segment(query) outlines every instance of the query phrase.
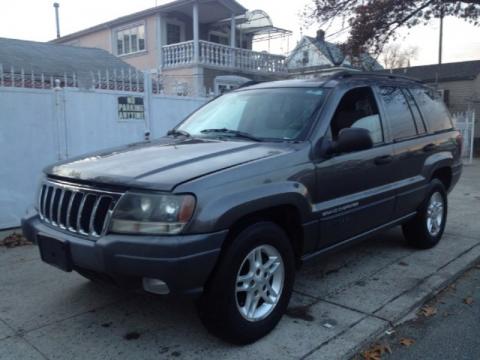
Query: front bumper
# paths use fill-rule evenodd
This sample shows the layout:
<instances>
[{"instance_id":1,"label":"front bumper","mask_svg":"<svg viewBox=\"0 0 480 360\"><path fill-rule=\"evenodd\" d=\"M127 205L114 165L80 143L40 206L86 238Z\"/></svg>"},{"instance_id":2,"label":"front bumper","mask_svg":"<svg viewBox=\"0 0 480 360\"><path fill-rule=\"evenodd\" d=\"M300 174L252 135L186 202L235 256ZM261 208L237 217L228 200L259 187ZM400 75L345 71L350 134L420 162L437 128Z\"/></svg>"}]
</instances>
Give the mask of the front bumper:
<instances>
[{"instance_id":1,"label":"front bumper","mask_svg":"<svg viewBox=\"0 0 480 360\"><path fill-rule=\"evenodd\" d=\"M38 235L63 241L67 246L68 256L73 269L78 269L106 276L119 284L133 286L141 286L142 278L152 278L161 280L167 284L171 293L184 294L195 294L201 292L217 261L222 244L227 234L227 230L215 233L194 235L162 236L128 235L108 234L94 241L51 227L40 220L40 216L36 215L22 220L22 229L27 239L37 244Z\"/></svg>"}]
</instances>

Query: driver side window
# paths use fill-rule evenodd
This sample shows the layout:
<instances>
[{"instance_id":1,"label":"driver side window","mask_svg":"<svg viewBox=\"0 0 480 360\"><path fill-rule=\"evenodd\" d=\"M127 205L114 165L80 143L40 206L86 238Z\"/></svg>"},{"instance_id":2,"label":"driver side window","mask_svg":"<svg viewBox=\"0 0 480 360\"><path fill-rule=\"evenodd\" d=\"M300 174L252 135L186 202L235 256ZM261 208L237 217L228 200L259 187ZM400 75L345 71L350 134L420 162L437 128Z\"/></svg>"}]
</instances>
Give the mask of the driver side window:
<instances>
[{"instance_id":1,"label":"driver side window","mask_svg":"<svg viewBox=\"0 0 480 360\"><path fill-rule=\"evenodd\" d=\"M369 130L374 145L380 144L384 141L383 130L377 104L371 88L369 87L363 87L350 90L344 95L340 102L332 119L330 127L330 135L333 141L337 140L338 135L342 129L349 128L361 128Z\"/></svg>"}]
</instances>

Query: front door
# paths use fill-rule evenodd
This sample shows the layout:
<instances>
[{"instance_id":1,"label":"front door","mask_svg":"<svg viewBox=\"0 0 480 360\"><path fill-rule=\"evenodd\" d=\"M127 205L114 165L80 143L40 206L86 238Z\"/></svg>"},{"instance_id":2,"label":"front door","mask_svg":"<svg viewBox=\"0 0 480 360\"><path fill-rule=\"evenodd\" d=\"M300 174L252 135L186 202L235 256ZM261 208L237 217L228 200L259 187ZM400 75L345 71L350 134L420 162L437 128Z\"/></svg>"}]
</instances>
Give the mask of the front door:
<instances>
[{"instance_id":1,"label":"front door","mask_svg":"<svg viewBox=\"0 0 480 360\"><path fill-rule=\"evenodd\" d=\"M323 248L345 240L353 238L383 225L392 220L395 198L395 193L391 185L393 165L393 145L387 141L385 128L374 93L370 87L356 87L345 92L339 102L331 121L326 137L332 141L336 140L341 129L352 127L361 127L369 130L374 144L373 148L346 154L339 154L327 159L321 159L316 163L317 181L316 203L313 208L320 220L320 239L317 247Z\"/></svg>"}]
</instances>

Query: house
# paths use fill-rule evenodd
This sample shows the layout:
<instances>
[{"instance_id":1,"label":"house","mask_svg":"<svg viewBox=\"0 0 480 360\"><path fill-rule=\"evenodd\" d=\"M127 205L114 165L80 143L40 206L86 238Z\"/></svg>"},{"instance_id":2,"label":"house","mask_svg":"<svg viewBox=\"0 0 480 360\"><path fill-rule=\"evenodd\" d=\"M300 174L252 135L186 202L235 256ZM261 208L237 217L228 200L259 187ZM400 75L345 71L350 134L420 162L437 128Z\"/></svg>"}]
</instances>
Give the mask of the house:
<instances>
[{"instance_id":1,"label":"house","mask_svg":"<svg viewBox=\"0 0 480 360\"><path fill-rule=\"evenodd\" d=\"M252 51L252 45L255 37L259 35L288 35L292 32L274 27L268 14L260 10L249 11L234 0L179 0L122 17L51 41L55 44L67 44L76 46L101 48L117 56L138 69L151 71L161 74L164 93L179 92L178 87L184 87L189 95L201 95L207 92L224 90L232 87L232 75L251 80L268 80L285 78L287 74L284 56ZM225 83L221 82L223 76L227 76Z\"/></svg>"},{"instance_id":2,"label":"house","mask_svg":"<svg viewBox=\"0 0 480 360\"><path fill-rule=\"evenodd\" d=\"M474 109L477 120L480 115L480 60L474 61L459 62L420 66L387 70L390 72L415 78L435 87L443 94L444 101L452 113L459 112L463 112ZM475 132L476 143L477 150L480 146L480 127L477 122Z\"/></svg>"},{"instance_id":3,"label":"house","mask_svg":"<svg viewBox=\"0 0 480 360\"><path fill-rule=\"evenodd\" d=\"M366 54L362 55L357 61L353 61L353 66L351 59L344 54L338 45L325 40L325 32L318 29L316 37L304 36L302 38L287 58L286 63L289 74L293 77L302 78L314 77L323 72L338 69L354 69L371 71L384 69L373 57Z\"/></svg>"},{"instance_id":4,"label":"house","mask_svg":"<svg viewBox=\"0 0 480 360\"><path fill-rule=\"evenodd\" d=\"M55 86L54 81L58 80L60 86L78 86L88 88L93 86L94 77L99 73L109 69L119 74L136 74L138 70L103 49L89 48L83 48L71 46L4 38L0 38L0 81L2 86L13 86L39 88L50 88Z\"/></svg>"}]
</instances>

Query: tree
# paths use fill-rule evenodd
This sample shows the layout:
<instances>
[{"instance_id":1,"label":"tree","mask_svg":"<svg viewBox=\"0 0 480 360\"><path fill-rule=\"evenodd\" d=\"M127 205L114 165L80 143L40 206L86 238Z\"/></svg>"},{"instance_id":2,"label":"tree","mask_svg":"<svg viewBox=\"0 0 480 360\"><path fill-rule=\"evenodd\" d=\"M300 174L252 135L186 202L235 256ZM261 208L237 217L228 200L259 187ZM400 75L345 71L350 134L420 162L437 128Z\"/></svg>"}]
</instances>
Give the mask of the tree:
<instances>
[{"instance_id":1,"label":"tree","mask_svg":"<svg viewBox=\"0 0 480 360\"><path fill-rule=\"evenodd\" d=\"M409 47L403 48L397 43L391 43L393 44L386 45L383 49L381 58L383 65L386 69L392 69L405 67L409 66L410 62L416 58L418 53L418 47Z\"/></svg>"},{"instance_id":2,"label":"tree","mask_svg":"<svg viewBox=\"0 0 480 360\"><path fill-rule=\"evenodd\" d=\"M385 44L390 40L395 39L397 29L404 27L410 27L420 24L427 24L431 19L443 16L453 16L461 18L478 26L480 18L480 0L349 0L312 0L312 6L306 8L305 17L315 19L321 24L329 23L334 19L340 19L349 30L349 36L344 50L354 56L367 52L376 54L380 54Z\"/></svg>"}]
</instances>

